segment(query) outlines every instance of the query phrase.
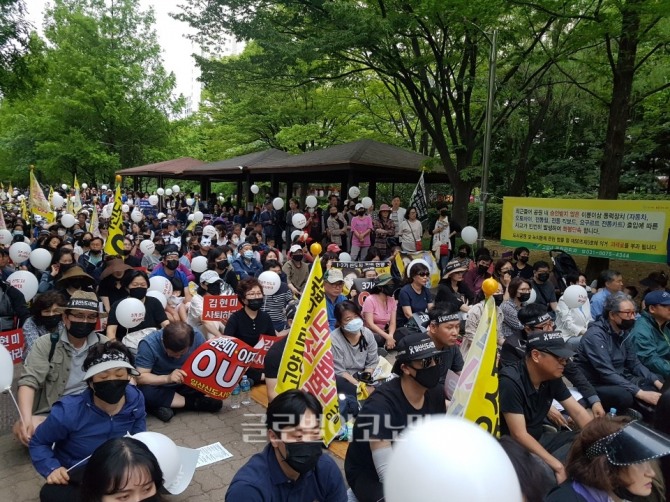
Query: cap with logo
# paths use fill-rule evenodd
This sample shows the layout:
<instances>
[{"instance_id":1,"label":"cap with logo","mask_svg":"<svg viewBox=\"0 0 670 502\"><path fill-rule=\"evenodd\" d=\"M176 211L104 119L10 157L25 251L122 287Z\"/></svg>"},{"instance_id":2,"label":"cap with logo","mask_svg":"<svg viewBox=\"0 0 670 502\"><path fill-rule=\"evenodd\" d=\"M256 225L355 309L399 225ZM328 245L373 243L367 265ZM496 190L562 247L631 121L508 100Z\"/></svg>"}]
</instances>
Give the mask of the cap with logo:
<instances>
[{"instance_id":1,"label":"cap with logo","mask_svg":"<svg viewBox=\"0 0 670 502\"><path fill-rule=\"evenodd\" d=\"M204 283L211 284L221 281L221 279L219 275L216 271L211 270L207 270L201 274L200 277L200 283Z\"/></svg>"},{"instance_id":2,"label":"cap with logo","mask_svg":"<svg viewBox=\"0 0 670 502\"><path fill-rule=\"evenodd\" d=\"M344 282L344 278L341 270L332 268L327 270L324 277L325 281L331 284L334 284L340 282Z\"/></svg>"},{"instance_id":3,"label":"cap with logo","mask_svg":"<svg viewBox=\"0 0 670 502\"><path fill-rule=\"evenodd\" d=\"M547 322L552 320L551 316L547 313L546 313L531 319L525 322L525 326L533 327L541 325L546 323Z\"/></svg>"},{"instance_id":4,"label":"cap with logo","mask_svg":"<svg viewBox=\"0 0 670 502\"><path fill-rule=\"evenodd\" d=\"M663 290L656 290L658 291L653 291L647 294L644 298L645 305L661 305L666 306L670 305L670 292Z\"/></svg>"},{"instance_id":5,"label":"cap with logo","mask_svg":"<svg viewBox=\"0 0 670 502\"><path fill-rule=\"evenodd\" d=\"M560 358L569 358L575 355L575 352L569 349L560 331L547 332L541 331L537 331L529 334L527 344L527 350L535 349L539 351L549 353Z\"/></svg>"},{"instance_id":6,"label":"cap with logo","mask_svg":"<svg viewBox=\"0 0 670 502\"><path fill-rule=\"evenodd\" d=\"M400 367L401 364L416 360L420 360L439 355L443 352L437 349L432 339L424 333L415 333L404 336L397 344L395 349L397 349L396 360L393 367L393 372L397 374L401 374Z\"/></svg>"}]
</instances>

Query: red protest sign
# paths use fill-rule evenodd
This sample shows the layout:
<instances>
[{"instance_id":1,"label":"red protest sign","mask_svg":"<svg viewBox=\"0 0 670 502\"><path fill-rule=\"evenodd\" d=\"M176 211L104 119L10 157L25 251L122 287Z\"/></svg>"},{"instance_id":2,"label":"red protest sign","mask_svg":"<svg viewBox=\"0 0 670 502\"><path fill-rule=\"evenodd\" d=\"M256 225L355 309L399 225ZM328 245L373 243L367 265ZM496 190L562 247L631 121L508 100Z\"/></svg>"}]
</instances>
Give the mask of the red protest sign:
<instances>
[{"instance_id":1,"label":"red protest sign","mask_svg":"<svg viewBox=\"0 0 670 502\"><path fill-rule=\"evenodd\" d=\"M242 308L242 305L236 295L226 295L214 296L206 295L203 300L202 321L220 321L225 323L232 313Z\"/></svg>"},{"instance_id":2,"label":"red protest sign","mask_svg":"<svg viewBox=\"0 0 670 502\"><path fill-rule=\"evenodd\" d=\"M222 400L228 398L246 370L258 356L260 350L252 347L236 338L215 338L203 344L187 359L182 368L187 374L184 380L185 384L211 397ZM265 342L259 341L258 347L263 348Z\"/></svg>"},{"instance_id":3,"label":"red protest sign","mask_svg":"<svg viewBox=\"0 0 670 502\"><path fill-rule=\"evenodd\" d=\"M0 342L6 347L12 358L13 364L19 364L23 359L24 338L22 329L18 329L16 330L0 332Z\"/></svg>"},{"instance_id":4,"label":"red protest sign","mask_svg":"<svg viewBox=\"0 0 670 502\"><path fill-rule=\"evenodd\" d=\"M256 346L256 350L258 350L257 356L250 365L251 368L260 369L264 369L264 360L266 355L269 350L273 345L284 337L276 336L265 335L261 335L260 339ZM263 344L261 347L261 343Z\"/></svg>"}]
</instances>

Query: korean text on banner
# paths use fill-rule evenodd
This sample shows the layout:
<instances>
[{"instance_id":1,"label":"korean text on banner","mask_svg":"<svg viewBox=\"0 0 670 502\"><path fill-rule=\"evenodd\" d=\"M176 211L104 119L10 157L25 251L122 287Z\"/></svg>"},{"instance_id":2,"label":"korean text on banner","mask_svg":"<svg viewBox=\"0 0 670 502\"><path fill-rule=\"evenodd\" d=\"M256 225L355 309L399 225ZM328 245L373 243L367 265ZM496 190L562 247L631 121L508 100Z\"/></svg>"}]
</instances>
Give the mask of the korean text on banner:
<instances>
[{"instance_id":1,"label":"korean text on banner","mask_svg":"<svg viewBox=\"0 0 670 502\"><path fill-rule=\"evenodd\" d=\"M341 428L341 421L338 409L338 396L336 386L325 293L323 286L323 274L320 262L317 258L313 265L303 294L300 300L296 314L288 336L278 373L277 394L292 389L302 389L316 396L323 407L322 428L324 444L329 445Z\"/></svg>"},{"instance_id":2,"label":"korean text on banner","mask_svg":"<svg viewBox=\"0 0 670 502\"><path fill-rule=\"evenodd\" d=\"M195 350L183 365L182 370L186 372L183 383L213 398L222 400L228 398L242 377L247 368L251 366L265 346L264 340L260 340L256 347L252 347L236 338L215 338L203 344Z\"/></svg>"},{"instance_id":3,"label":"korean text on banner","mask_svg":"<svg viewBox=\"0 0 670 502\"><path fill-rule=\"evenodd\" d=\"M670 201L628 200L583 200L520 198L504 197L501 239L503 245L514 247L523 245L533 249L549 250L557 247L571 254L654 263L666 263L668 231L670 223Z\"/></svg>"},{"instance_id":4,"label":"korean text on banner","mask_svg":"<svg viewBox=\"0 0 670 502\"><path fill-rule=\"evenodd\" d=\"M37 180L32 169L30 171L30 187L29 196L30 210L34 215L38 215L47 220L48 223L52 223L55 218L49 202L45 196L42 189Z\"/></svg>"},{"instance_id":5,"label":"korean text on banner","mask_svg":"<svg viewBox=\"0 0 670 502\"><path fill-rule=\"evenodd\" d=\"M123 212L122 208L123 204L121 196L121 188L120 183L117 185L112 214L108 230L108 236L105 244L104 253L110 256L122 256L123 250L123 243L125 234L123 220Z\"/></svg>"},{"instance_id":6,"label":"korean text on banner","mask_svg":"<svg viewBox=\"0 0 670 502\"><path fill-rule=\"evenodd\" d=\"M220 295L216 296L208 295L203 299L203 308L201 318L204 321L220 321L225 323L232 313L243 308L237 296L238 295Z\"/></svg>"},{"instance_id":7,"label":"korean text on banner","mask_svg":"<svg viewBox=\"0 0 670 502\"><path fill-rule=\"evenodd\" d=\"M496 437L500 436L499 391L499 386L497 368L497 333L496 310L494 299L490 297L486 301L484 313L477 328L472 345L468 353L450 405L447 414L464 418L475 423Z\"/></svg>"},{"instance_id":8,"label":"korean text on banner","mask_svg":"<svg viewBox=\"0 0 670 502\"><path fill-rule=\"evenodd\" d=\"M2 343L10 354L13 363L17 364L21 363L23 359L24 337L22 328L15 330L0 332L0 343Z\"/></svg>"},{"instance_id":9,"label":"korean text on banner","mask_svg":"<svg viewBox=\"0 0 670 502\"><path fill-rule=\"evenodd\" d=\"M428 215L428 207L426 194L424 180L424 174L422 171L420 178L410 199L411 206L415 208L417 212L417 219L425 219Z\"/></svg>"}]
</instances>

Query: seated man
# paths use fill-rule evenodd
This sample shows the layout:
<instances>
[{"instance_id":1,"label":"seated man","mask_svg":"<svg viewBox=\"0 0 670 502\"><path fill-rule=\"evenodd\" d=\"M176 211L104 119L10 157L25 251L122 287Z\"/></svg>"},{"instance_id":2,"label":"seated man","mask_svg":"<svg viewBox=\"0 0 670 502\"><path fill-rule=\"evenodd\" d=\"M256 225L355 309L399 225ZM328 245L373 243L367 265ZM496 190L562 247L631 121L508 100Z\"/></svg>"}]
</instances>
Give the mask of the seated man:
<instances>
[{"instance_id":1,"label":"seated man","mask_svg":"<svg viewBox=\"0 0 670 502\"><path fill-rule=\"evenodd\" d=\"M450 370L459 375L463 369L464 361L457 342L460 328L460 317L456 308L453 305L443 304L442 308L435 308L428 313L429 319L427 326L427 333L434 343L437 350L442 351L438 365L440 369L440 374L439 383L443 385L446 379L448 371Z\"/></svg>"},{"instance_id":2,"label":"seated man","mask_svg":"<svg viewBox=\"0 0 670 502\"><path fill-rule=\"evenodd\" d=\"M560 403L578 426L582 427L592 420L587 411L573 398L562 380L563 372L568 360L574 353L568 349L560 333L535 332L528 338L525 358L517 363L502 368L499 373L500 407L502 418L501 430L504 435L509 435L528 450L542 459L553 470L558 484L566 480L566 473L563 463L575 433L571 431L554 432L543 432L543 423L554 399Z\"/></svg>"},{"instance_id":3,"label":"seated man","mask_svg":"<svg viewBox=\"0 0 670 502\"><path fill-rule=\"evenodd\" d=\"M300 501L347 502L347 497L345 484L337 465L329 455L322 455L323 445L320 435L320 419L322 412L322 407L316 398L307 392L299 390L289 390L278 395L268 406L266 414L266 424L269 443L262 452L255 454L235 475L226 493L225 500L229 502L243 501L247 502L274 501L279 502Z\"/></svg>"},{"instance_id":4,"label":"seated man","mask_svg":"<svg viewBox=\"0 0 670 502\"><path fill-rule=\"evenodd\" d=\"M659 290L648 293L644 298L645 309L640 315L630 333L636 352L640 360L645 366L666 380L670 375L670 293L664 290Z\"/></svg>"},{"instance_id":5,"label":"seated man","mask_svg":"<svg viewBox=\"0 0 670 502\"><path fill-rule=\"evenodd\" d=\"M383 481L392 451L393 442L412 422L423 416L446 413L446 406L443 388L439 384L439 357L441 353L430 338L424 334L408 334L397 343L397 354L393 372L401 376L379 386L365 402L356 420L353 432L353 442L350 443L345 460L345 472L348 483L359 502L376 502L383 499Z\"/></svg>"},{"instance_id":6,"label":"seated man","mask_svg":"<svg viewBox=\"0 0 670 502\"><path fill-rule=\"evenodd\" d=\"M591 314L593 319L596 320L603 316L604 305L608 297L615 293L622 292L624 287L623 279L621 274L614 270L604 270L599 276L597 282L598 291L593 296L590 300L591 304Z\"/></svg>"},{"instance_id":7,"label":"seated man","mask_svg":"<svg viewBox=\"0 0 670 502\"><path fill-rule=\"evenodd\" d=\"M108 341L107 337L94 331L99 317L105 317L105 313L99 313L99 304L97 296L91 292L76 291L69 300L66 307L57 309L62 313L63 322L59 325L59 330L49 336L41 336L35 341L25 362L18 383L18 404L23 421L19 420L14 426L14 432L21 442L27 446L36 427L44 421L54 403L64 396L79 394L87 388L82 367L89 348L96 343Z\"/></svg>"},{"instance_id":8,"label":"seated man","mask_svg":"<svg viewBox=\"0 0 670 502\"><path fill-rule=\"evenodd\" d=\"M464 284L467 286L474 296L476 296L480 293L484 280L492 276L489 272L492 263L492 259L488 251L484 248L477 251L476 262L476 267L470 269L464 274L463 279Z\"/></svg>"},{"instance_id":9,"label":"seated man","mask_svg":"<svg viewBox=\"0 0 670 502\"><path fill-rule=\"evenodd\" d=\"M643 413L653 413L652 407L656 405L661 394L657 391L662 387L662 379L641 363L637 356L629 333L635 324L635 306L625 293L614 293L607 297L602 316L590 325L580 344L576 360L585 375L594 386L606 409L615 408L619 411L635 408Z\"/></svg>"},{"instance_id":10,"label":"seated man","mask_svg":"<svg viewBox=\"0 0 670 502\"><path fill-rule=\"evenodd\" d=\"M500 365L505 366L516 363L524 358L526 353L526 342L531 333L538 331L553 332L555 327L550 315L546 311L545 306L533 303L522 308L518 314L519 321L525 326L521 334L514 334L505 339L500 352ZM582 395L586 403L592 410L595 417L601 417L605 415L605 410L595 389L575 362L568 360L564 370L564 375ZM559 426L564 425L565 419L553 406L550 410L549 419ZM566 342L570 349L570 343Z\"/></svg>"},{"instance_id":11,"label":"seated man","mask_svg":"<svg viewBox=\"0 0 670 502\"><path fill-rule=\"evenodd\" d=\"M181 368L189 357L205 340L201 333L193 330L191 326L184 322L169 323L164 329L153 332L139 342L136 366L140 374L136 380L145 398L147 411L166 423L174 417L174 410L182 408L186 410L216 412L222 408L222 401L210 398L196 390L183 384L186 374Z\"/></svg>"},{"instance_id":12,"label":"seated man","mask_svg":"<svg viewBox=\"0 0 670 502\"><path fill-rule=\"evenodd\" d=\"M536 294L536 298L534 303L544 306L546 311L554 318L558 305L554 286L550 279L550 268L548 263L544 261L538 261L533 266L533 277L531 281L532 287Z\"/></svg>"}]
</instances>

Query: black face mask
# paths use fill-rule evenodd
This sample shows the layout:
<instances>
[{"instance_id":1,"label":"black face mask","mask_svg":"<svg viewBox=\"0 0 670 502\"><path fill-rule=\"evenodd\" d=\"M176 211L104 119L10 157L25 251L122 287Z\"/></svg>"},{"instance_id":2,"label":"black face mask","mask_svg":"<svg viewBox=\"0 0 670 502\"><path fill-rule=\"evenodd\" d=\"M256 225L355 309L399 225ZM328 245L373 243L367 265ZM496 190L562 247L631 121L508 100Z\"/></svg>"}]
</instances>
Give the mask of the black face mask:
<instances>
[{"instance_id":1,"label":"black face mask","mask_svg":"<svg viewBox=\"0 0 670 502\"><path fill-rule=\"evenodd\" d=\"M217 295L217 296L221 294L221 285L220 281L215 283L209 284L207 286L207 292L212 295Z\"/></svg>"},{"instance_id":2,"label":"black face mask","mask_svg":"<svg viewBox=\"0 0 670 502\"><path fill-rule=\"evenodd\" d=\"M155 250L160 254L162 252L165 247L165 245L163 244L159 244L155 243Z\"/></svg>"},{"instance_id":3,"label":"black face mask","mask_svg":"<svg viewBox=\"0 0 670 502\"><path fill-rule=\"evenodd\" d=\"M303 256L302 254L298 254L296 255L292 255L292 260L298 262L302 262L303 260Z\"/></svg>"},{"instance_id":4,"label":"black face mask","mask_svg":"<svg viewBox=\"0 0 670 502\"><path fill-rule=\"evenodd\" d=\"M504 296L504 294L494 294L493 296L496 306L500 306L502 304Z\"/></svg>"},{"instance_id":5,"label":"black face mask","mask_svg":"<svg viewBox=\"0 0 670 502\"><path fill-rule=\"evenodd\" d=\"M129 384L129 380L106 380L108 381L92 382L93 393L100 399L106 403L113 405L118 403L125 394L126 387Z\"/></svg>"},{"instance_id":6,"label":"black face mask","mask_svg":"<svg viewBox=\"0 0 670 502\"><path fill-rule=\"evenodd\" d=\"M458 254L459 258L467 258L468 256L467 252L461 251L459 251Z\"/></svg>"},{"instance_id":7,"label":"black face mask","mask_svg":"<svg viewBox=\"0 0 670 502\"><path fill-rule=\"evenodd\" d=\"M316 466L322 453L322 445L318 442L298 442L294 443L284 443L286 448L287 454L284 458L285 462L294 470L300 474L304 474L314 469Z\"/></svg>"},{"instance_id":8,"label":"black face mask","mask_svg":"<svg viewBox=\"0 0 670 502\"><path fill-rule=\"evenodd\" d=\"M363 216L365 213L365 211L363 210L359 210L358 212L357 210L357 215L359 216Z\"/></svg>"},{"instance_id":9,"label":"black face mask","mask_svg":"<svg viewBox=\"0 0 670 502\"><path fill-rule=\"evenodd\" d=\"M521 293L518 297L519 301L522 303L523 303L527 302L530 298L531 294L529 293Z\"/></svg>"},{"instance_id":10,"label":"black face mask","mask_svg":"<svg viewBox=\"0 0 670 502\"><path fill-rule=\"evenodd\" d=\"M478 271L479 275L483 275L488 271L489 267L484 265L478 265Z\"/></svg>"},{"instance_id":11,"label":"black face mask","mask_svg":"<svg viewBox=\"0 0 670 502\"><path fill-rule=\"evenodd\" d=\"M229 264L228 260L222 260L215 262L216 269L222 271L227 269L229 265Z\"/></svg>"},{"instance_id":12,"label":"black face mask","mask_svg":"<svg viewBox=\"0 0 670 502\"><path fill-rule=\"evenodd\" d=\"M96 323L84 322L80 322L71 321L69 330L68 328L68 333L75 338L80 339L86 338L96 327Z\"/></svg>"},{"instance_id":13,"label":"black face mask","mask_svg":"<svg viewBox=\"0 0 670 502\"><path fill-rule=\"evenodd\" d=\"M166 266L169 270L173 270L173 271L177 269L179 265L179 261L177 260L169 260L166 262Z\"/></svg>"},{"instance_id":14,"label":"black face mask","mask_svg":"<svg viewBox=\"0 0 670 502\"><path fill-rule=\"evenodd\" d=\"M142 287L136 287L134 288L130 288L129 291L129 295L132 299L133 298L141 300L145 298L148 290L148 288Z\"/></svg>"},{"instance_id":15,"label":"black face mask","mask_svg":"<svg viewBox=\"0 0 670 502\"><path fill-rule=\"evenodd\" d=\"M430 389L438 385L440 376L440 366L436 364L430 367L416 370L415 376L413 377L415 381L425 388Z\"/></svg>"},{"instance_id":16,"label":"black face mask","mask_svg":"<svg viewBox=\"0 0 670 502\"><path fill-rule=\"evenodd\" d=\"M131 252L131 250L124 250L126 249L122 250L122 255L125 256L129 256Z\"/></svg>"},{"instance_id":17,"label":"black face mask","mask_svg":"<svg viewBox=\"0 0 670 502\"><path fill-rule=\"evenodd\" d=\"M52 331L56 329L58 325L62 318L62 315L54 315L42 316L40 315L37 320L37 324L44 326L48 331Z\"/></svg>"},{"instance_id":18,"label":"black face mask","mask_svg":"<svg viewBox=\"0 0 670 502\"><path fill-rule=\"evenodd\" d=\"M72 264L60 264L59 271L60 269L61 274L65 273L65 272L70 269L74 266L73 262Z\"/></svg>"},{"instance_id":19,"label":"black face mask","mask_svg":"<svg viewBox=\"0 0 670 502\"><path fill-rule=\"evenodd\" d=\"M440 212L440 216L445 217L447 216L448 212L445 210L441 210Z\"/></svg>"},{"instance_id":20,"label":"black face mask","mask_svg":"<svg viewBox=\"0 0 670 502\"><path fill-rule=\"evenodd\" d=\"M253 311L257 311L261 309L263 305L264 301L262 298L258 298L260 299L252 299L248 300L247 306L249 309Z\"/></svg>"},{"instance_id":21,"label":"black face mask","mask_svg":"<svg viewBox=\"0 0 670 502\"><path fill-rule=\"evenodd\" d=\"M617 323L617 327L622 330L627 331L633 328L633 327L635 323L635 319L622 319L621 322Z\"/></svg>"},{"instance_id":22,"label":"black face mask","mask_svg":"<svg viewBox=\"0 0 670 502\"><path fill-rule=\"evenodd\" d=\"M537 275L538 280L544 282L548 280L550 275L549 273L542 273Z\"/></svg>"},{"instance_id":23,"label":"black face mask","mask_svg":"<svg viewBox=\"0 0 670 502\"><path fill-rule=\"evenodd\" d=\"M330 213L330 217L332 218L336 218L337 217L337 213Z\"/></svg>"},{"instance_id":24,"label":"black face mask","mask_svg":"<svg viewBox=\"0 0 670 502\"><path fill-rule=\"evenodd\" d=\"M84 239L82 240L81 241L81 246L88 247L90 245L91 241L90 239Z\"/></svg>"},{"instance_id":25,"label":"black face mask","mask_svg":"<svg viewBox=\"0 0 670 502\"><path fill-rule=\"evenodd\" d=\"M95 256L100 255L102 251L100 250L90 250L90 254L95 255Z\"/></svg>"},{"instance_id":26,"label":"black face mask","mask_svg":"<svg viewBox=\"0 0 670 502\"><path fill-rule=\"evenodd\" d=\"M529 257L527 256L520 256L518 259L519 262L523 263L527 263L529 261Z\"/></svg>"}]
</instances>

